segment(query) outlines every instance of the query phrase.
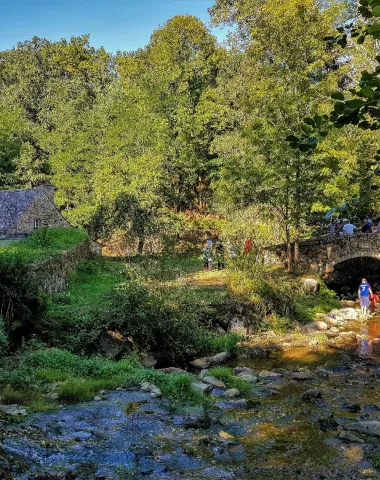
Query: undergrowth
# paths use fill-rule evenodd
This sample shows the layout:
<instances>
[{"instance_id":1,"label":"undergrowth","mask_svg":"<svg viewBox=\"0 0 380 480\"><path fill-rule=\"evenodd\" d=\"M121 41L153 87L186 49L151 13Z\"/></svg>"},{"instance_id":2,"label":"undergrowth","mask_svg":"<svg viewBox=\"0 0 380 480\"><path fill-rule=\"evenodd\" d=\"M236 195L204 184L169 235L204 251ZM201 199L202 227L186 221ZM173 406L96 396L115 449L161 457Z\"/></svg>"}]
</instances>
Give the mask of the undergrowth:
<instances>
[{"instance_id":1,"label":"undergrowth","mask_svg":"<svg viewBox=\"0 0 380 480\"><path fill-rule=\"evenodd\" d=\"M135 355L117 362L98 358L85 358L75 355L68 351L55 348L46 348L35 352L30 352L19 357L17 366L14 361L0 371L0 398L3 403L26 405L32 410L45 410L54 406L56 402L71 403L91 400L101 390L109 390L119 386L139 388L142 382L152 382L160 388L164 396L175 402L182 401L188 401L207 405L211 401L208 397L193 390L191 377L186 374L167 374L155 370L143 368ZM52 399L51 393L55 393L56 401Z\"/></svg>"}]
</instances>

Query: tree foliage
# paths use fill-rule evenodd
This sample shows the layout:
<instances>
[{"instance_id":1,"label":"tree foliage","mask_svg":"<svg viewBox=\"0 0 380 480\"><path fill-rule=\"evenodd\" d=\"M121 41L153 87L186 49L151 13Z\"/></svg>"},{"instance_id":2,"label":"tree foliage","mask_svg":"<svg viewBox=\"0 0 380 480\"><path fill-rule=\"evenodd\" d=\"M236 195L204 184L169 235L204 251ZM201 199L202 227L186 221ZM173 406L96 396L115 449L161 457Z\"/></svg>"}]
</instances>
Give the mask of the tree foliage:
<instances>
[{"instance_id":1,"label":"tree foliage","mask_svg":"<svg viewBox=\"0 0 380 480\"><path fill-rule=\"evenodd\" d=\"M107 237L120 230L141 252L148 237L178 236L177 219L186 212L227 214L261 206L274 214L285 240L298 239L314 215L353 198L360 198L362 212L376 211L377 201L369 185L376 186L375 174L369 184L368 173L376 173L378 133L379 58L375 41L379 34L377 0L361 0L358 13L350 3L310 0L216 0L210 11L212 23L231 29L226 44L220 45L202 22L195 17L183 15L176 16L157 29L146 46L135 52L118 52L115 56L91 46L88 35L54 42L36 37L0 54L0 183L3 188L32 186L49 177L57 187L56 202L66 217L75 225L84 226L98 236ZM342 128L333 131L332 124Z\"/></svg>"}]
</instances>

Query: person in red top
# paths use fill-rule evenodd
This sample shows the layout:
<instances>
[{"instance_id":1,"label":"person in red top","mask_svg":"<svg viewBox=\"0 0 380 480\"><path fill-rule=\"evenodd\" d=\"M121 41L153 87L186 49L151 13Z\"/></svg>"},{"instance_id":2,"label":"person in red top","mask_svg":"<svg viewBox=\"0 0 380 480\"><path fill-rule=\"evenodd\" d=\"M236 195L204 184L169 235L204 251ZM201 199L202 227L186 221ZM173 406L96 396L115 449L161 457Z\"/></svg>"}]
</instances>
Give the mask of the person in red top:
<instances>
[{"instance_id":1,"label":"person in red top","mask_svg":"<svg viewBox=\"0 0 380 480\"><path fill-rule=\"evenodd\" d=\"M244 250L244 254L246 254L250 253L252 245L252 243L250 239L248 239L245 241Z\"/></svg>"},{"instance_id":2,"label":"person in red top","mask_svg":"<svg viewBox=\"0 0 380 480\"><path fill-rule=\"evenodd\" d=\"M375 306L380 300L379 296L375 293L371 293L373 294L370 294L370 311L373 313L375 310Z\"/></svg>"}]
</instances>

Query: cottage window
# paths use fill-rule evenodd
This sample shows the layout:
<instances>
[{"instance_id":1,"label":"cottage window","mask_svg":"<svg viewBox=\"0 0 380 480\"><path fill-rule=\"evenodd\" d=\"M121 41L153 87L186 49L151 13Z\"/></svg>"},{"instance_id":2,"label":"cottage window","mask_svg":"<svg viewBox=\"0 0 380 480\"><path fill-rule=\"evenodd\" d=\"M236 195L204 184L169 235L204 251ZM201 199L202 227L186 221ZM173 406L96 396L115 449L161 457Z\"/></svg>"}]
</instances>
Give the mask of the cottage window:
<instances>
[{"instance_id":1,"label":"cottage window","mask_svg":"<svg viewBox=\"0 0 380 480\"><path fill-rule=\"evenodd\" d=\"M41 220L39 219L34 219L34 230L36 230L40 228L41 226Z\"/></svg>"}]
</instances>

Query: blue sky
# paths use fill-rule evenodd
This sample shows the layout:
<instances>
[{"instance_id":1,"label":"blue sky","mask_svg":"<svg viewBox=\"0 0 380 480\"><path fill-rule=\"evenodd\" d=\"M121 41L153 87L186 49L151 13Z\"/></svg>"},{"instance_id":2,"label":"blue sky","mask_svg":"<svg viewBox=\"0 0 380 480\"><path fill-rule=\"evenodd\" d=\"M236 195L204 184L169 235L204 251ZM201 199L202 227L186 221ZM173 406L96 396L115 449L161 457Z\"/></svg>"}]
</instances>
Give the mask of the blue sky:
<instances>
[{"instance_id":1,"label":"blue sky","mask_svg":"<svg viewBox=\"0 0 380 480\"><path fill-rule=\"evenodd\" d=\"M210 20L207 10L215 2L211 0L72 0L0 0L0 50L9 49L16 45L17 41L23 41L35 36L43 37L52 40L57 40L87 33L91 33L91 44L97 47L103 46L110 52L135 50L146 45L153 30L170 18L178 14L193 14L206 23ZM220 39L224 39L223 31L214 28L213 33Z\"/></svg>"}]
</instances>

